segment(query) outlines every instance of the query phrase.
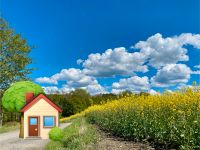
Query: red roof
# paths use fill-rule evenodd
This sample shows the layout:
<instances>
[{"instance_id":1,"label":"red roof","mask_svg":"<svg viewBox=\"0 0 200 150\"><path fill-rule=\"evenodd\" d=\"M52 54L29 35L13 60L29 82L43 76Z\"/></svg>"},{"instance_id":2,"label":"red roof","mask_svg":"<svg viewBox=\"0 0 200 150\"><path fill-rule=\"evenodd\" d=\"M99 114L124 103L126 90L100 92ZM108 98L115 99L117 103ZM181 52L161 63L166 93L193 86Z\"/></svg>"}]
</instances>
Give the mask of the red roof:
<instances>
[{"instance_id":1,"label":"red roof","mask_svg":"<svg viewBox=\"0 0 200 150\"><path fill-rule=\"evenodd\" d=\"M63 111L56 105L48 98L43 94L39 94L39 95L35 97L31 100L22 108L20 112L24 112L30 108L30 107L41 99L43 99L53 107L59 112L61 113Z\"/></svg>"}]
</instances>

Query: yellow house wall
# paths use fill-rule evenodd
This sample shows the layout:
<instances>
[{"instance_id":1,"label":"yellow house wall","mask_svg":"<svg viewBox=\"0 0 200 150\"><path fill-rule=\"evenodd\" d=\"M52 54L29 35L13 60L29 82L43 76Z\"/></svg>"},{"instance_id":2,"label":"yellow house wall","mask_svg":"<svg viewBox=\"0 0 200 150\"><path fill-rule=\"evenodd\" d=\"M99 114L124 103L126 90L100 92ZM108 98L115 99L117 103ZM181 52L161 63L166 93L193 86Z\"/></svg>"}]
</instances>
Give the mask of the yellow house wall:
<instances>
[{"instance_id":1,"label":"yellow house wall","mask_svg":"<svg viewBox=\"0 0 200 150\"><path fill-rule=\"evenodd\" d=\"M31 116L39 116L40 118L39 125L40 123L39 136L43 139L48 139L48 132L53 128L47 128L43 127L43 116L56 116L56 126L58 126L59 122L59 115L58 111L43 99L40 99L38 102L31 106L28 110L24 112L24 138L28 137L28 117Z\"/></svg>"}]
</instances>

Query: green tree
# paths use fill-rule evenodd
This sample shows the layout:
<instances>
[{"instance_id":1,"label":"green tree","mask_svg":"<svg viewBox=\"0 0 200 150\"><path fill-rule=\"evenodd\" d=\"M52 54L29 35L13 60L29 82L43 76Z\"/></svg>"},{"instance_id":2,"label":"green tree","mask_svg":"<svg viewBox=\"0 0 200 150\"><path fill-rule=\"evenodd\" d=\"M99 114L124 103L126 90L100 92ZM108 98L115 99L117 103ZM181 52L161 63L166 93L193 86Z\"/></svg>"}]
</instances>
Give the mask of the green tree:
<instances>
[{"instance_id":1,"label":"green tree","mask_svg":"<svg viewBox=\"0 0 200 150\"><path fill-rule=\"evenodd\" d=\"M49 94L48 97L57 105L62 109L62 116L66 117L82 111L87 108L87 107L92 105L93 102L89 94L85 90L81 89L76 89L75 91L69 92L71 93L60 95L62 94Z\"/></svg>"},{"instance_id":2,"label":"green tree","mask_svg":"<svg viewBox=\"0 0 200 150\"><path fill-rule=\"evenodd\" d=\"M11 112L19 112L21 109L25 104L25 94L28 92L33 92L35 96L36 95L40 93L43 93L43 89L38 85L32 82L28 81L20 81L15 83L8 89L4 92L2 100L3 107L7 110Z\"/></svg>"},{"instance_id":3,"label":"green tree","mask_svg":"<svg viewBox=\"0 0 200 150\"><path fill-rule=\"evenodd\" d=\"M20 34L16 34L13 29L9 28L8 24L6 23L4 19L0 18L0 91L3 91L9 87L11 83L13 83L16 81L24 80L27 78L27 74L29 74L31 70L31 69L26 68L28 67L26 66L32 62L28 55L31 50L30 46L28 45L26 40L22 38Z\"/></svg>"},{"instance_id":4,"label":"green tree","mask_svg":"<svg viewBox=\"0 0 200 150\"><path fill-rule=\"evenodd\" d=\"M75 107L74 104L70 99L69 94L62 95L60 94L49 94L48 96L51 101L55 103L57 105L62 109L62 116L66 117L74 114L74 110L75 112L74 107Z\"/></svg>"},{"instance_id":5,"label":"green tree","mask_svg":"<svg viewBox=\"0 0 200 150\"><path fill-rule=\"evenodd\" d=\"M147 92L141 92L137 95L142 96L148 96L151 95Z\"/></svg>"},{"instance_id":6,"label":"green tree","mask_svg":"<svg viewBox=\"0 0 200 150\"><path fill-rule=\"evenodd\" d=\"M84 106L82 107L87 107L91 105L90 96L90 95L86 90L82 89L76 89L76 90L71 92L70 94L72 98L72 99L76 99L80 100L80 101Z\"/></svg>"},{"instance_id":7,"label":"green tree","mask_svg":"<svg viewBox=\"0 0 200 150\"><path fill-rule=\"evenodd\" d=\"M91 97L93 104L103 104L109 101L115 100L119 98L119 96L111 93L106 93L108 94L103 94L95 95Z\"/></svg>"}]
</instances>

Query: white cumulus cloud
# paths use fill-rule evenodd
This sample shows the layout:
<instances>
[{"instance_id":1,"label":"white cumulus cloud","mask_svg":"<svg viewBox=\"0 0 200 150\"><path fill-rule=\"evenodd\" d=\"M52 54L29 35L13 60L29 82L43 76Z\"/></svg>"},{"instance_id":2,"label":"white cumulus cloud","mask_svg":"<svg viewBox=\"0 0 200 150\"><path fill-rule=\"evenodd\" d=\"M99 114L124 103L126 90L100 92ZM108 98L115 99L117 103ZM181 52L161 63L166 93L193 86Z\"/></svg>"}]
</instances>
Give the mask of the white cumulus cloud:
<instances>
[{"instance_id":1,"label":"white cumulus cloud","mask_svg":"<svg viewBox=\"0 0 200 150\"><path fill-rule=\"evenodd\" d=\"M51 94L60 93L60 89L59 91L58 87L54 86L47 86L45 87L41 87L43 88L45 93L47 94Z\"/></svg>"},{"instance_id":2,"label":"white cumulus cloud","mask_svg":"<svg viewBox=\"0 0 200 150\"><path fill-rule=\"evenodd\" d=\"M136 44L135 44L134 48L140 49L140 53L146 57L146 60L148 60L149 64L150 65L156 68L159 68L168 64L174 64L180 61L188 61L189 59L188 55L187 54L187 49L183 47L186 45L191 45L199 49L200 47L200 35L198 34L184 33L178 36L164 38L160 33L158 33L150 37L145 41L141 41Z\"/></svg>"},{"instance_id":3,"label":"white cumulus cloud","mask_svg":"<svg viewBox=\"0 0 200 150\"><path fill-rule=\"evenodd\" d=\"M36 79L36 82L42 83L57 84L59 80L60 81L66 81L69 86L76 87L83 87L93 83L94 83L98 82L93 77L85 75L82 70L73 68L68 68L70 69L62 69L61 72L54 75L48 78L49 77L41 77Z\"/></svg>"},{"instance_id":4,"label":"white cumulus cloud","mask_svg":"<svg viewBox=\"0 0 200 150\"><path fill-rule=\"evenodd\" d=\"M196 70L198 71L191 71L191 74L195 74L200 75L200 70Z\"/></svg>"},{"instance_id":5,"label":"white cumulus cloud","mask_svg":"<svg viewBox=\"0 0 200 150\"><path fill-rule=\"evenodd\" d=\"M35 80L35 81L39 83L44 83L53 84L57 84L57 80L51 79L53 78L44 77L40 77Z\"/></svg>"},{"instance_id":6,"label":"white cumulus cloud","mask_svg":"<svg viewBox=\"0 0 200 150\"><path fill-rule=\"evenodd\" d=\"M140 41L133 46L132 48L140 50L137 52L127 52L126 48L122 47L111 49L106 50L104 53L100 54L101 53L90 54L86 60L78 59L77 63L82 65L84 69L83 70L85 74L97 77L112 77L116 75L122 75L120 76L126 75L133 76L135 72L142 72L144 73L148 71L148 65L149 65L158 69L169 64L175 64L181 61L188 61L189 59L187 52L188 51L185 46L190 45L200 50L200 34L183 33L177 36L168 37L164 37L159 33L158 33L148 38L146 41Z\"/></svg>"},{"instance_id":7,"label":"white cumulus cloud","mask_svg":"<svg viewBox=\"0 0 200 150\"><path fill-rule=\"evenodd\" d=\"M90 94L94 95L95 94L106 93L106 91L98 82L95 78L84 74L82 70L73 68L68 68L70 69L63 69L59 72L61 73L56 73L56 74L48 78L49 77L41 77L36 79L36 82L42 83L57 84L58 84L59 81L66 81L66 84L63 85L62 88L58 88L55 86L49 86L43 87L46 94L47 93L68 93L75 90L77 88L81 88L87 90Z\"/></svg>"},{"instance_id":8,"label":"white cumulus cloud","mask_svg":"<svg viewBox=\"0 0 200 150\"><path fill-rule=\"evenodd\" d=\"M145 76L143 77L134 76L129 78L120 79L119 82L114 82L112 85L112 89L113 87L112 91L113 93L117 93L121 92L125 90L128 90L134 92L138 93L136 92L147 91L149 88L149 81L148 77Z\"/></svg>"},{"instance_id":9,"label":"white cumulus cloud","mask_svg":"<svg viewBox=\"0 0 200 150\"><path fill-rule=\"evenodd\" d=\"M133 75L135 71L136 72L147 72L148 70L147 66L145 65L144 64L144 56L137 52L131 53L127 52L127 50L123 47L119 47L121 48L109 49L107 50L103 53L102 54L98 53L94 54L90 54L88 57L88 59L83 61L82 64L84 68L84 73L92 76L101 77L111 77L117 75Z\"/></svg>"},{"instance_id":10,"label":"white cumulus cloud","mask_svg":"<svg viewBox=\"0 0 200 150\"><path fill-rule=\"evenodd\" d=\"M195 65L194 68L200 69L200 63L199 65Z\"/></svg>"},{"instance_id":11,"label":"white cumulus cloud","mask_svg":"<svg viewBox=\"0 0 200 150\"><path fill-rule=\"evenodd\" d=\"M188 85L184 83L182 83L178 85L177 88L177 89L181 90L179 89L192 88L192 85Z\"/></svg>"},{"instance_id":12,"label":"white cumulus cloud","mask_svg":"<svg viewBox=\"0 0 200 150\"><path fill-rule=\"evenodd\" d=\"M156 34L151 36L144 41L140 41L132 46L134 52L129 52L126 48L122 47L112 49L108 49L101 53L93 53L89 55L85 60L81 59L77 59L77 64L82 65L82 69L71 68L67 69L63 69L59 72L49 77L38 77L35 81L39 83L47 83L57 85L60 81L64 81L65 83L62 88L56 88L55 86L51 86L45 87L47 92L59 91L61 93L67 93L76 89L77 88L81 88L85 89L92 94L106 93L107 91L104 87L99 84L97 79L107 77L113 77L117 76L124 77L118 81L120 82L114 82L112 85L112 93L118 93L127 90L134 92L146 91L152 94L156 92L150 87L167 87L175 85L179 85L183 83L187 83L190 78L190 75L195 74L200 75L200 64L195 66L193 71L187 66L184 64L179 64L183 61L189 61L189 57L187 54L187 45L190 45L197 49L200 49L200 34L184 33L177 36L164 37L159 33ZM148 72L151 67L157 70L157 74L149 76L151 83L151 85L147 76L143 77L135 76L139 73L144 73Z\"/></svg>"},{"instance_id":13,"label":"white cumulus cloud","mask_svg":"<svg viewBox=\"0 0 200 150\"><path fill-rule=\"evenodd\" d=\"M148 92L149 94L153 95L160 94L158 92L152 89L151 88Z\"/></svg>"},{"instance_id":14,"label":"white cumulus cloud","mask_svg":"<svg viewBox=\"0 0 200 150\"><path fill-rule=\"evenodd\" d=\"M193 67L199 69L195 71L191 71L191 75L192 74L200 75L200 69L199 71L200 67L200 63L199 65L196 65Z\"/></svg>"},{"instance_id":15,"label":"white cumulus cloud","mask_svg":"<svg viewBox=\"0 0 200 150\"><path fill-rule=\"evenodd\" d=\"M188 67L184 64L169 64L165 66L157 71L157 74L151 78L151 82L153 86L160 87L168 87L168 86L177 84L182 83L186 83L190 79L190 75L191 71L189 67Z\"/></svg>"},{"instance_id":16,"label":"white cumulus cloud","mask_svg":"<svg viewBox=\"0 0 200 150\"><path fill-rule=\"evenodd\" d=\"M102 94L108 93L104 87L99 84L90 84L92 85L88 85L86 88L86 89L91 95Z\"/></svg>"}]
</instances>

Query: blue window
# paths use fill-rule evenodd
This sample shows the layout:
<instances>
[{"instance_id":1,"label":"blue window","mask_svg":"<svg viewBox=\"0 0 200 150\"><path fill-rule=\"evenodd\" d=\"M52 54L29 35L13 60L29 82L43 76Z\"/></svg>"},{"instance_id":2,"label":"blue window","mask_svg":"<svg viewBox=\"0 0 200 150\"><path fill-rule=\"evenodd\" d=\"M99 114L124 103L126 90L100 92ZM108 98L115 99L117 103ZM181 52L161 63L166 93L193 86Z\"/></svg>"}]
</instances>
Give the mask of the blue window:
<instances>
[{"instance_id":1,"label":"blue window","mask_svg":"<svg viewBox=\"0 0 200 150\"><path fill-rule=\"evenodd\" d=\"M54 127L55 125L55 117L53 116L44 116L44 127Z\"/></svg>"},{"instance_id":2,"label":"blue window","mask_svg":"<svg viewBox=\"0 0 200 150\"><path fill-rule=\"evenodd\" d=\"M32 125L37 125L37 118L30 118L30 120L29 124Z\"/></svg>"}]
</instances>

